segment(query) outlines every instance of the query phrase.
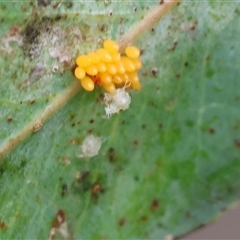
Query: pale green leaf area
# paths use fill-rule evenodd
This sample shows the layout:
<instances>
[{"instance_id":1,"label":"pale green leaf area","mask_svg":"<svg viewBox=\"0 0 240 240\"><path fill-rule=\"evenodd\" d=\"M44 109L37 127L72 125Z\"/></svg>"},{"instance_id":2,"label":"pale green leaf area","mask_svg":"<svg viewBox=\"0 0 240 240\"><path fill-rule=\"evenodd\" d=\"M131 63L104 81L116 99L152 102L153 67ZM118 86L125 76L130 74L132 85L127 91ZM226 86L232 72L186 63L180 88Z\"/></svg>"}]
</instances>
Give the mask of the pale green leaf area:
<instances>
[{"instance_id":1,"label":"pale green leaf area","mask_svg":"<svg viewBox=\"0 0 240 240\"><path fill-rule=\"evenodd\" d=\"M167 235L179 236L213 219L224 209L240 197L240 91L240 41L240 15L239 3L184 1L170 12L151 29L148 29L133 43L143 50L142 56L143 66L140 72L142 91L128 90L131 96L130 108L107 119L101 97L104 92L100 87L89 93L81 89L77 95L51 117L38 132L32 134L2 159L0 169L0 239L47 239L54 219L59 209L65 210L70 239L162 239ZM68 16L50 24L71 31L71 27L79 27L83 37L80 44L70 33L63 42L73 56L68 67L49 56L48 48L55 44L50 42L43 46L40 55L31 59L25 55L16 42L11 44L12 54L0 47L1 77L0 89L1 105L1 144L9 141L10 137L27 125L35 116L44 112L49 103L75 80L70 68L77 54L94 50L100 46L97 39L108 37L119 40L158 2L127 2L113 1L107 5L100 1L86 3L74 3L70 9L63 4L54 10L50 5L41 13L51 17L57 14ZM6 9L1 8L0 13L6 19L1 24L1 37L7 35L12 24L24 27L31 18L32 11L21 12L21 3L15 3L14 8L5 2ZM101 138L102 145L98 155L89 159L77 157L82 142L91 133ZM44 62L46 72L37 81L22 89L18 86L28 78L30 71L40 61ZM75 178L78 172L89 171L88 176L81 180ZM51 72L54 64L65 70L63 74ZM108 27L105 31L99 30L99 26L105 23ZM109 10L114 11L112 16L107 15ZM93 187L97 185L101 186L99 190ZM7 120L8 116L12 116L12 121ZM65 239L59 234L57 239ZM125 19L119 24L120 17ZM118 33L123 28L124 34ZM34 105L28 101L35 100ZM157 67L157 72L151 71Z\"/></svg>"}]
</instances>

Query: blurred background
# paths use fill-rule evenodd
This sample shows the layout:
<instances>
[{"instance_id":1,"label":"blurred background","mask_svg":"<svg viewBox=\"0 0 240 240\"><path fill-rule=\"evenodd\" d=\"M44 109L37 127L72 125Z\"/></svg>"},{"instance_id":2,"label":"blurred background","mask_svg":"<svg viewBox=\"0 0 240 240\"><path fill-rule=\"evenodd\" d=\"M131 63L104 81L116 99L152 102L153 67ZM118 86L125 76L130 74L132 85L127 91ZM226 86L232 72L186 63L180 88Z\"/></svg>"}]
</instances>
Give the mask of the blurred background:
<instances>
[{"instance_id":1,"label":"blurred background","mask_svg":"<svg viewBox=\"0 0 240 240\"><path fill-rule=\"evenodd\" d=\"M199 239L205 240L222 239L227 240L234 239L240 239L240 202L238 202L221 214L219 216L215 221L206 225L205 225L182 237L181 240L190 240Z\"/></svg>"}]
</instances>

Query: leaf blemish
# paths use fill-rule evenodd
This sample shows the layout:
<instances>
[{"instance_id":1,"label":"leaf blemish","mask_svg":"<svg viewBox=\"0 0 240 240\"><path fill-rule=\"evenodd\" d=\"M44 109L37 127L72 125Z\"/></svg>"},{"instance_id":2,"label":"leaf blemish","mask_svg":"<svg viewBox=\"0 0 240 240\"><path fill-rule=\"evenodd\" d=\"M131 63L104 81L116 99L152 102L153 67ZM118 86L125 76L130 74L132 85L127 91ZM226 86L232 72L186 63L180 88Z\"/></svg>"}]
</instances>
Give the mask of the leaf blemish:
<instances>
[{"instance_id":1,"label":"leaf blemish","mask_svg":"<svg viewBox=\"0 0 240 240\"><path fill-rule=\"evenodd\" d=\"M155 212L159 206L159 200L157 199L156 199L152 200L152 202L150 208L152 212Z\"/></svg>"},{"instance_id":2,"label":"leaf blemish","mask_svg":"<svg viewBox=\"0 0 240 240\"><path fill-rule=\"evenodd\" d=\"M121 217L118 222L118 224L120 227L124 226L124 225L126 221L127 220L123 217Z\"/></svg>"},{"instance_id":3,"label":"leaf blemish","mask_svg":"<svg viewBox=\"0 0 240 240\"><path fill-rule=\"evenodd\" d=\"M115 152L114 147L113 149L112 147L108 149L108 153L106 154L108 154L108 158L110 162L114 162L116 153Z\"/></svg>"}]
</instances>

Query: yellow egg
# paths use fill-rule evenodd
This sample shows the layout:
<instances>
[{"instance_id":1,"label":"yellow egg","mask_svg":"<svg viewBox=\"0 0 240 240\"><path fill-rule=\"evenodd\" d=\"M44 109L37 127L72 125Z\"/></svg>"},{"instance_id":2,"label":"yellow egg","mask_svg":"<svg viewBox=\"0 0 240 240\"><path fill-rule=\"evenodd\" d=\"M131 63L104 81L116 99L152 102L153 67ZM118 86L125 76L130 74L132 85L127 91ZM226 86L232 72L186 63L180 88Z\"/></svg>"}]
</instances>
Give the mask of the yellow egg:
<instances>
[{"instance_id":1,"label":"yellow egg","mask_svg":"<svg viewBox=\"0 0 240 240\"><path fill-rule=\"evenodd\" d=\"M128 46L125 50L126 55L130 58L133 58L134 59L139 57L140 55L140 50L137 48L133 46Z\"/></svg>"},{"instance_id":2,"label":"yellow egg","mask_svg":"<svg viewBox=\"0 0 240 240\"><path fill-rule=\"evenodd\" d=\"M80 67L84 68L89 66L91 63L91 58L89 56L85 55L80 55L82 56L78 56L76 60L76 64Z\"/></svg>"},{"instance_id":3,"label":"yellow egg","mask_svg":"<svg viewBox=\"0 0 240 240\"><path fill-rule=\"evenodd\" d=\"M107 85L111 83L112 83L112 75L106 72L105 73L101 73L100 76L100 80L102 83L103 84L107 84Z\"/></svg>"},{"instance_id":4,"label":"yellow egg","mask_svg":"<svg viewBox=\"0 0 240 240\"><path fill-rule=\"evenodd\" d=\"M112 94L114 94L116 92L116 88L114 84L112 83L108 84L103 84L103 88L108 92Z\"/></svg>"},{"instance_id":5,"label":"yellow egg","mask_svg":"<svg viewBox=\"0 0 240 240\"><path fill-rule=\"evenodd\" d=\"M116 74L122 79L123 83L125 83L129 82L129 79L127 74L126 73L122 74Z\"/></svg>"},{"instance_id":6,"label":"yellow egg","mask_svg":"<svg viewBox=\"0 0 240 240\"><path fill-rule=\"evenodd\" d=\"M76 67L75 71L74 72L74 73L76 77L76 78L81 79L83 79L84 78L86 74L84 69L80 67Z\"/></svg>"},{"instance_id":7,"label":"yellow egg","mask_svg":"<svg viewBox=\"0 0 240 240\"><path fill-rule=\"evenodd\" d=\"M140 59L138 58L134 59L131 59L133 63L134 64L136 69L138 70L142 67L142 63Z\"/></svg>"},{"instance_id":8,"label":"yellow egg","mask_svg":"<svg viewBox=\"0 0 240 240\"><path fill-rule=\"evenodd\" d=\"M117 72L117 68L115 64L113 63L109 63L105 64L107 65L107 72L111 74L111 75L115 75Z\"/></svg>"},{"instance_id":9,"label":"yellow egg","mask_svg":"<svg viewBox=\"0 0 240 240\"><path fill-rule=\"evenodd\" d=\"M118 52L113 52L115 53L111 53L112 61L112 62L116 62L115 63L119 61L120 61L121 57L120 53Z\"/></svg>"},{"instance_id":10,"label":"yellow egg","mask_svg":"<svg viewBox=\"0 0 240 240\"><path fill-rule=\"evenodd\" d=\"M100 62L96 64L96 66L98 70L99 74L100 73L106 72L107 68L106 63L102 62Z\"/></svg>"},{"instance_id":11,"label":"yellow egg","mask_svg":"<svg viewBox=\"0 0 240 240\"><path fill-rule=\"evenodd\" d=\"M133 62L130 58L126 57L122 56L124 57L121 57L121 60L124 66L125 70L125 71L130 72L132 72L136 70L135 66Z\"/></svg>"},{"instance_id":12,"label":"yellow egg","mask_svg":"<svg viewBox=\"0 0 240 240\"><path fill-rule=\"evenodd\" d=\"M98 71L98 69L95 65L91 65L85 68L87 74L91 76L97 75Z\"/></svg>"},{"instance_id":13,"label":"yellow egg","mask_svg":"<svg viewBox=\"0 0 240 240\"><path fill-rule=\"evenodd\" d=\"M90 54L89 52L87 56L89 56L91 60L91 63L94 64L98 64L96 63L100 62L100 57L97 53L93 52L90 52Z\"/></svg>"},{"instance_id":14,"label":"yellow egg","mask_svg":"<svg viewBox=\"0 0 240 240\"><path fill-rule=\"evenodd\" d=\"M121 60L115 63L117 68L117 72L120 74L124 74L125 72L125 67L122 61Z\"/></svg>"},{"instance_id":15,"label":"yellow egg","mask_svg":"<svg viewBox=\"0 0 240 240\"><path fill-rule=\"evenodd\" d=\"M111 54L104 49L102 48L98 49L96 52L100 57L102 61L107 63L112 62L112 59Z\"/></svg>"},{"instance_id":16,"label":"yellow egg","mask_svg":"<svg viewBox=\"0 0 240 240\"><path fill-rule=\"evenodd\" d=\"M103 42L104 50L105 48L108 52L112 53L113 52L118 52L119 48L119 45L117 44L118 43L112 40L106 40Z\"/></svg>"},{"instance_id":17,"label":"yellow egg","mask_svg":"<svg viewBox=\"0 0 240 240\"><path fill-rule=\"evenodd\" d=\"M90 77L86 76L81 80L80 80L82 87L87 91L93 91L94 87L94 83L92 79Z\"/></svg>"},{"instance_id":18,"label":"yellow egg","mask_svg":"<svg viewBox=\"0 0 240 240\"><path fill-rule=\"evenodd\" d=\"M131 83L131 85L134 89L139 90L141 89L141 85L139 79L138 73L136 72L132 72L127 74L128 76L128 78Z\"/></svg>"},{"instance_id":19,"label":"yellow egg","mask_svg":"<svg viewBox=\"0 0 240 240\"><path fill-rule=\"evenodd\" d=\"M113 76L112 81L114 84L122 84L123 82L123 77L122 79L121 75L117 74Z\"/></svg>"}]
</instances>

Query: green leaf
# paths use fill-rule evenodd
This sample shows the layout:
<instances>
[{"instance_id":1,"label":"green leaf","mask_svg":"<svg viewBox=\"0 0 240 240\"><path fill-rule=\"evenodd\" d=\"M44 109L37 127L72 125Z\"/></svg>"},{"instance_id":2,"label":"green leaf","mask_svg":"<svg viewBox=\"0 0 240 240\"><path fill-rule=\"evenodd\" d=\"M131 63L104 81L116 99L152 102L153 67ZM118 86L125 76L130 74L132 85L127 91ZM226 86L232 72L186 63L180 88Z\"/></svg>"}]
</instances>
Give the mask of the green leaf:
<instances>
[{"instance_id":1,"label":"green leaf","mask_svg":"<svg viewBox=\"0 0 240 240\"><path fill-rule=\"evenodd\" d=\"M37 1L41 3L18 2L1 3L0 59L1 67L1 118L0 147L2 156L0 170L1 203L0 208L0 239L47 239L53 227L60 228L56 223L56 216L65 213L68 234L59 233L57 237L65 239L125 239L142 238L161 239L168 235L179 236L210 220L240 196L240 122L239 101L240 49L239 36L240 14L239 3L207 1L184 1L153 26L150 20L143 20L160 8L158 2L129 1L63 2ZM142 91L128 90L131 97L130 108L107 119L101 97L104 92L100 87L89 93L80 88L71 71L76 56L100 48L102 38L108 38L126 41L131 41L142 50L143 67L140 71ZM98 154L90 159L77 157L84 140L91 133L101 138L102 144ZM40 123L44 124L39 131L34 132ZM43 123L53 113L51 119ZM21 142L15 149L11 147ZM56 73L53 67L59 66ZM60 55L54 58L52 53Z\"/></svg>"}]
</instances>

